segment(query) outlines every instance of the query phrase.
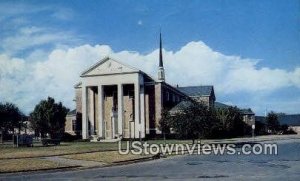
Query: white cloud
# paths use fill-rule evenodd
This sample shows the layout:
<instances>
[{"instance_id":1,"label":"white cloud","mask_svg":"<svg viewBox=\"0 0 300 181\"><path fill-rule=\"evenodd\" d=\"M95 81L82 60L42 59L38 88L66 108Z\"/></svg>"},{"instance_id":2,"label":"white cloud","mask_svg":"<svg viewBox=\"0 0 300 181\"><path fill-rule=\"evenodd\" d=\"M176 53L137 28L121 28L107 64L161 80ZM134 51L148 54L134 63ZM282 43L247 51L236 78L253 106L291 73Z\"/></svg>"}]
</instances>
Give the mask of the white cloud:
<instances>
[{"instance_id":1,"label":"white cloud","mask_svg":"<svg viewBox=\"0 0 300 181\"><path fill-rule=\"evenodd\" d=\"M21 71L24 66L25 63L24 60L16 58L11 58L4 54L1 54L0 57L0 75L1 77L6 76L14 76L14 73L20 71Z\"/></svg>"},{"instance_id":2,"label":"white cloud","mask_svg":"<svg viewBox=\"0 0 300 181\"><path fill-rule=\"evenodd\" d=\"M40 5L35 4L31 4L20 2L0 2L0 22L2 21L9 20L13 17L20 17L28 15L33 15L33 14L42 12L47 13L53 17L60 20L68 20L72 18L73 17L73 13L72 9L67 8L63 8L52 4L43 5L39 4Z\"/></svg>"},{"instance_id":3,"label":"white cloud","mask_svg":"<svg viewBox=\"0 0 300 181\"><path fill-rule=\"evenodd\" d=\"M73 85L80 80L80 73L105 56L109 55L119 60L136 67L155 77L156 75L158 60L158 49L148 54L141 54L137 52L131 52L127 51L115 52L107 45L83 45L74 48L62 49L55 49L49 53L42 51L38 51L34 52L25 59L17 59L4 54L0 55L0 101L11 101L16 103L27 113L32 110L34 106L39 100L48 96L52 96L66 105L72 108L74 95ZM166 73L167 82L171 84L188 85L198 85L209 84L214 85L218 94L228 94L245 91L254 93L262 91L268 93L281 88L292 86L300 88L300 67L296 68L292 71L282 70L284 69L257 68L257 60L249 59L243 59L237 56L226 56L221 53L214 51L202 42L191 42L184 46L178 52L164 51L164 62ZM40 29L24 29L24 34L33 34Z\"/></svg>"},{"instance_id":4,"label":"white cloud","mask_svg":"<svg viewBox=\"0 0 300 181\"><path fill-rule=\"evenodd\" d=\"M39 7L31 5L21 3L1 2L0 5L0 22L4 20L8 19L17 15L22 15L26 14L39 12L45 10L44 8Z\"/></svg>"},{"instance_id":5,"label":"white cloud","mask_svg":"<svg viewBox=\"0 0 300 181\"><path fill-rule=\"evenodd\" d=\"M293 85L297 85L297 87L300 87L300 67L297 67L294 72L292 72L291 76L290 74L291 78L292 76L291 81Z\"/></svg>"},{"instance_id":6,"label":"white cloud","mask_svg":"<svg viewBox=\"0 0 300 181\"><path fill-rule=\"evenodd\" d=\"M77 37L68 32L58 31L51 29L32 26L28 27L21 27L14 35L8 36L4 38L2 43L0 46L8 53L13 54L23 50L25 50L41 45L47 45L51 44L52 45L68 43L74 43L78 40L74 37Z\"/></svg>"},{"instance_id":7,"label":"white cloud","mask_svg":"<svg viewBox=\"0 0 300 181\"><path fill-rule=\"evenodd\" d=\"M54 17L61 20L68 20L72 19L74 13L71 9L61 8L57 8L57 10L51 15Z\"/></svg>"},{"instance_id":8,"label":"white cloud","mask_svg":"<svg viewBox=\"0 0 300 181\"><path fill-rule=\"evenodd\" d=\"M21 2L0 2L0 15L1 29L0 36L2 37L0 47L0 53L3 52L10 55L20 55L24 56L33 49L39 49L50 50L54 47L60 47L72 45L78 45L81 36L75 35L73 29L68 31L65 29L62 30L60 26L55 27L55 24L58 24L65 20L72 20L74 13L72 9L62 7L52 4L45 4L41 5L25 3ZM42 21L33 21L32 17L47 17ZM47 21L52 23L44 23Z\"/></svg>"}]
</instances>

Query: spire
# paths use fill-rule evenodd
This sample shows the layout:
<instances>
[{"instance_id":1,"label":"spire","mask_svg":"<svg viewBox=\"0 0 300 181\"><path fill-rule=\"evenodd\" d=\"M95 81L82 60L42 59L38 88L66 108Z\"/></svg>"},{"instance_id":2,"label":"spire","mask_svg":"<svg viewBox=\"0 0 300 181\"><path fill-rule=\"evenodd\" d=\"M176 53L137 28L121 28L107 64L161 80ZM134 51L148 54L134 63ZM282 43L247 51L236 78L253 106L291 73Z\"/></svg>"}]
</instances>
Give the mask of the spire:
<instances>
[{"instance_id":1,"label":"spire","mask_svg":"<svg viewBox=\"0 0 300 181\"><path fill-rule=\"evenodd\" d=\"M162 44L161 31L160 34L160 40L159 45L160 43L159 47L160 45L159 54L159 60L158 75L158 81L163 82L165 81L165 76L163 64L162 48Z\"/></svg>"},{"instance_id":2,"label":"spire","mask_svg":"<svg viewBox=\"0 0 300 181\"><path fill-rule=\"evenodd\" d=\"M159 57L159 67L163 67L163 63L162 50L162 44L161 31L160 34L160 44Z\"/></svg>"}]
</instances>

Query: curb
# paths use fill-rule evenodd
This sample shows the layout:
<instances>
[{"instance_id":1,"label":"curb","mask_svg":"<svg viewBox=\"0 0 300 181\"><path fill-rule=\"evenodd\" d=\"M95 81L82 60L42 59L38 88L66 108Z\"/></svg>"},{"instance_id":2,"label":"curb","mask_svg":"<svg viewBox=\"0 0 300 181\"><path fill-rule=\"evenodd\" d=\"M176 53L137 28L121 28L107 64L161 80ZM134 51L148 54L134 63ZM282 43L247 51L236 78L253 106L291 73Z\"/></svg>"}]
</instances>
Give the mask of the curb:
<instances>
[{"instance_id":1,"label":"curb","mask_svg":"<svg viewBox=\"0 0 300 181\"><path fill-rule=\"evenodd\" d=\"M146 157L134 159L121 161L112 162L113 165L120 165L134 163L146 161L155 160L155 157L154 159L152 155L151 157ZM158 157L157 159L159 159Z\"/></svg>"},{"instance_id":2,"label":"curb","mask_svg":"<svg viewBox=\"0 0 300 181\"><path fill-rule=\"evenodd\" d=\"M79 167L75 170L84 170L88 169L101 168L105 168L117 166L128 165L130 164L143 162L155 160L155 157L154 159L152 155L151 157L147 157L135 159L121 161L113 162L109 164L100 166L83 167Z\"/></svg>"},{"instance_id":3,"label":"curb","mask_svg":"<svg viewBox=\"0 0 300 181\"><path fill-rule=\"evenodd\" d=\"M48 168L33 170L28 170L14 171L0 172L0 177L3 174L9 174L24 173L36 173L44 171L54 171L69 170L75 170L76 168L80 168L80 166L62 166L64 167L54 168Z\"/></svg>"}]
</instances>

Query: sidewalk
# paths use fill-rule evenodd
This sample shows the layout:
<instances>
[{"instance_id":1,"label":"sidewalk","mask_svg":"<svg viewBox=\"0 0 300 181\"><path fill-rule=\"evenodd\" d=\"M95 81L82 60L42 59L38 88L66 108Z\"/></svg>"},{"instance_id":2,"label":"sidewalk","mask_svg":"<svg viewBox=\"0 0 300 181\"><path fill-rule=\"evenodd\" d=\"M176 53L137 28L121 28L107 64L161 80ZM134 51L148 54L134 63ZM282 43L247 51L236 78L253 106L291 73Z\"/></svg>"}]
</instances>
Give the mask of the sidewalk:
<instances>
[{"instance_id":1,"label":"sidewalk","mask_svg":"<svg viewBox=\"0 0 300 181\"><path fill-rule=\"evenodd\" d=\"M61 157L57 156L52 156L54 157L49 157L39 158L42 159L47 160L61 164L68 166L72 166L89 167L102 166L106 164L103 162L90 161L82 160L78 160L66 158Z\"/></svg>"}]
</instances>

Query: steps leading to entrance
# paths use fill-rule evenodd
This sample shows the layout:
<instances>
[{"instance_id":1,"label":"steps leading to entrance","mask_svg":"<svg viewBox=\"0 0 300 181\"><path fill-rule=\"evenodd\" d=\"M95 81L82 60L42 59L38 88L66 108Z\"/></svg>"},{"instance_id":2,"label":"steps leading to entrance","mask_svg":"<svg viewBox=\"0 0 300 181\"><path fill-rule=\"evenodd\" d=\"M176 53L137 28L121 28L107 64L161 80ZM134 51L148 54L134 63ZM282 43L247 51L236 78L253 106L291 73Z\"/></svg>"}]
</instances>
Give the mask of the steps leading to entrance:
<instances>
[{"instance_id":1,"label":"steps leading to entrance","mask_svg":"<svg viewBox=\"0 0 300 181\"><path fill-rule=\"evenodd\" d=\"M101 142L117 142L121 140L122 139L118 138L116 139L103 139L99 141Z\"/></svg>"},{"instance_id":2,"label":"steps leading to entrance","mask_svg":"<svg viewBox=\"0 0 300 181\"><path fill-rule=\"evenodd\" d=\"M117 142L121 140L121 138L109 139L102 139L100 138L96 135L91 135L90 143L91 142Z\"/></svg>"}]
</instances>

